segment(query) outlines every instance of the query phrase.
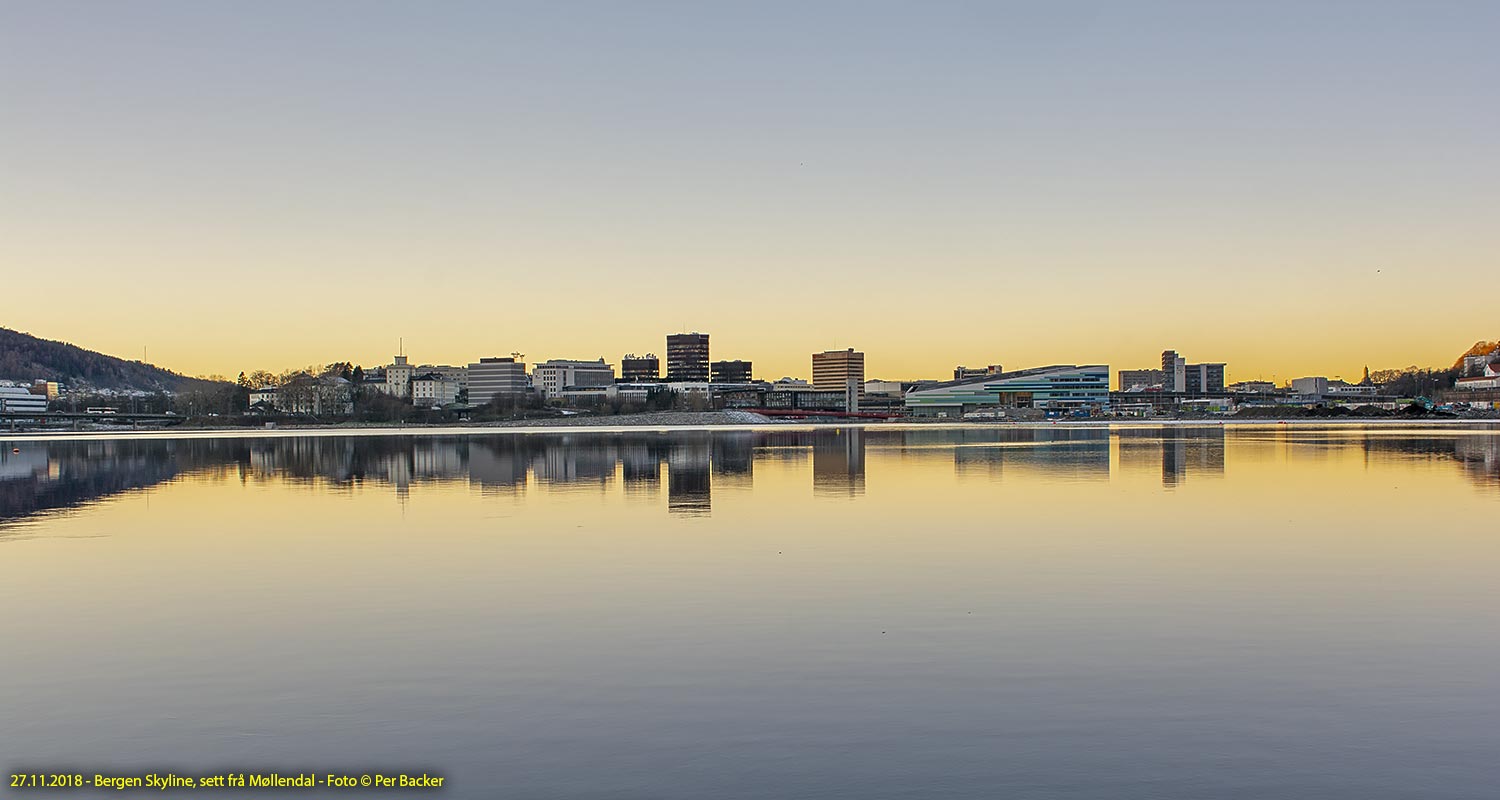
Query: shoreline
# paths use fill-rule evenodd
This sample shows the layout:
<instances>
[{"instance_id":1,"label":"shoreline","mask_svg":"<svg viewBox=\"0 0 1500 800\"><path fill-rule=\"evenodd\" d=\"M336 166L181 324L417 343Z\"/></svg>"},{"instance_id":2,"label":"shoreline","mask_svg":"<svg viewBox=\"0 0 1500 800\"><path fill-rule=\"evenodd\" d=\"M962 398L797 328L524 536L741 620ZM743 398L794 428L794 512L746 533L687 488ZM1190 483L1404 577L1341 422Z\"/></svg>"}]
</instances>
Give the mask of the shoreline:
<instances>
[{"instance_id":1,"label":"shoreline","mask_svg":"<svg viewBox=\"0 0 1500 800\"><path fill-rule=\"evenodd\" d=\"M525 420L453 425L404 425L392 424L318 425L266 428L242 427L72 431L0 431L0 441L77 441L123 439L289 438L306 436L331 437L423 436L428 437L466 437L492 435L588 433L609 434L640 432L696 432L812 431L834 429L888 430L1091 429L1129 429L1175 427L1277 427L1464 428L1500 431L1500 420L1449 418L1407 419L1373 418L1369 419L1331 418L1160 420L1128 419L1104 420L891 422L850 421L780 422L771 420L748 422L728 419L679 422L644 420L617 421L604 417L587 417L588 422L557 424L557 420Z\"/></svg>"}]
</instances>

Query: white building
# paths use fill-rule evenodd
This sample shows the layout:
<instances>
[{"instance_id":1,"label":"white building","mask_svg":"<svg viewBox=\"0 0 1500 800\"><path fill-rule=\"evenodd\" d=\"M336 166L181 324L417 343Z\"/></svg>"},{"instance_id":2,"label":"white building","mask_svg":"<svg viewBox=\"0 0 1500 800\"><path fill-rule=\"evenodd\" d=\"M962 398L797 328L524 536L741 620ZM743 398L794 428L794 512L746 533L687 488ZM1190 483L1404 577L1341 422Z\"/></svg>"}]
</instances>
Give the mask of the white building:
<instances>
[{"instance_id":1,"label":"white building","mask_svg":"<svg viewBox=\"0 0 1500 800\"><path fill-rule=\"evenodd\" d=\"M275 409L276 405L276 386L263 386L249 390L248 395L248 408L254 412L258 406L263 410Z\"/></svg>"},{"instance_id":2,"label":"white building","mask_svg":"<svg viewBox=\"0 0 1500 800\"><path fill-rule=\"evenodd\" d=\"M457 402L462 386L458 381L435 372L417 374L410 381L412 404L419 407L445 406Z\"/></svg>"},{"instance_id":3,"label":"white building","mask_svg":"<svg viewBox=\"0 0 1500 800\"><path fill-rule=\"evenodd\" d=\"M48 402L46 395L32 393L28 388L20 387L0 386L0 412L13 413L46 413Z\"/></svg>"},{"instance_id":4,"label":"white building","mask_svg":"<svg viewBox=\"0 0 1500 800\"><path fill-rule=\"evenodd\" d=\"M409 365L405 355L394 356L394 362L385 368L385 392L392 396L404 398L410 396L410 381L414 374L414 368Z\"/></svg>"},{"instance_id":5,"label":"white building","mask_svg":"<svg viewBox=\"0 0 1500 800\"><path fill-rule=\"evenodd\" d=\"M532 371L533 385L542 391L547 398L555 398L560 397L564 389L574 387L606 386L614 383L615 374L613 367L600 358L596 361L586 361L554 359L535 365Z\"/></svg>"}]
</instances>

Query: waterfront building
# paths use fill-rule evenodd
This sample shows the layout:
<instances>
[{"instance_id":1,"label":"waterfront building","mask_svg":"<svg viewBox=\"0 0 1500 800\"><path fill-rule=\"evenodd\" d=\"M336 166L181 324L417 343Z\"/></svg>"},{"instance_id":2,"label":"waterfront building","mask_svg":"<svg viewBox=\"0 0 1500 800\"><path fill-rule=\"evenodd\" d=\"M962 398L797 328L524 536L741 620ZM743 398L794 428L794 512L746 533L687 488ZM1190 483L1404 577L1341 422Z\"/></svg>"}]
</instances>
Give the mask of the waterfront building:
<instances>
[{"instance_id":1,"label":"waterfront building","mask_svg":"<svg viewBox=\"0 0 1500 800\"><path fill-rule=\"evenodd\" d=\"M1109 369L1107 365L1055 365L971 379L941 383L907 392L904 398L905 406L914 415L958 418L971 411L1004 408L1033 408L1051 410L1101 409L1109 404Z\"/></svg>"},{"instance_id":2,"label":"waterfront building","mask_svg":"<svg viewBox=\"0 0 1500 800\"><path fill-rule=\"evenodd\" d=\"M1232 384L1227 387L1228 391L1237 394L1273 394L1278 390L1274 383L1267 381L1262 381L1252 380L1250 381L1243 381Z\"/></svg>"},{"instance_id":3,"label":"waterfront building","mask_svg":"<svg viewBox=\"0 0 1500 800\"><path fill-rule=\"evenodd\" d=\"M667 351L667 371L666 380L674 382L707 382L710 377L709 359L710 347L708 334L693 332L668 335L666 339Z\"/></svg>"},{"instance_id":4,"label":"waterfront building","mask_svg":"<svg viewBox=\"0 0 1500 800\"><path fill-rule=\"evenodd\" d=\"M1290 385L1292 393L1301 399L1309 401L1321 400L1327 390L1328 382L1327 377L1311 376L1293 379Z\"/></svg>"},{"instance_id":5,"label":"waterfront building","mask_svg":"<svg viewBox=\"0 0 1500 800\"><path fill-rule=\"evenodd\" d=\"M718 383L747 383L752 381L752 362L740 360L722 360L711 362L711 382Z\"/></svg>"},{"instance_id":6,"label":"waterfront building","mask_svg":"<svg viewBox=\"0 0 1500 800\"><path fill-rule=\"evenodd\" d=\"M32 393L44 396L49 401L58 399L60 395L60 388L58 382L54 381L35 380L31 388Z\"/></svg>"},{"instance_id":7,"label":"waterfront building","mask_svg":"<svg viewBox=\"0 0 1500 800\"><path fill-rule=\"evenodd\" d=\"M898 381L871 379L864 382L864 392L866 397L878 396L899 397L904 393L904 385Z\"/></svg>"},{"instance_id":8,"label":"waterfront building","mask_svg":"<svg viewBox=\"0 0 1500 800\"><path fill-rule=\"evenodd\" d=\"M532 371L533 385L549 398L558 398L564 388L605 386L614 383L615 375L613 367L601 358L595 361L552 359L535 365Z\"/></svg>"},{"instance_id":9,"label":"waterfront building","mask_svg":"<svg viewBox=\"0 0 1500 800\"><path fill-rule=\"evenodd\" d=\"M859 401L863 399L864 392L865 354L850 348L843 350L826 351L812 355L813 387L814 391L841 391L847 394L847 411L857 411Z\"/></svg>"},{"instance_id":10,"label":"waterfront building","mask_svg":"<svg viewBox=\"0 0 1500 800\"><path fill-rule=\"evenodd\" d=\"M654 382L660 379L660 366L658 356L649 353L643 356L628 354L622 358L621 367L621 382L627 383L644 382Z\"/></svg>"},{"instance_id":11,"label":"waterfront building","mask_svg":"<svg viewBox=\"0 0 1500 800\"><path fill-rule=\"evenodd\" d=\"M473 405L485 405L499 396L519 397L527 392L528 380L524 363L518 361L513 357L486 357L469 364L467 369L468 379L469 403Z\"/></svg>"}]
</instances>

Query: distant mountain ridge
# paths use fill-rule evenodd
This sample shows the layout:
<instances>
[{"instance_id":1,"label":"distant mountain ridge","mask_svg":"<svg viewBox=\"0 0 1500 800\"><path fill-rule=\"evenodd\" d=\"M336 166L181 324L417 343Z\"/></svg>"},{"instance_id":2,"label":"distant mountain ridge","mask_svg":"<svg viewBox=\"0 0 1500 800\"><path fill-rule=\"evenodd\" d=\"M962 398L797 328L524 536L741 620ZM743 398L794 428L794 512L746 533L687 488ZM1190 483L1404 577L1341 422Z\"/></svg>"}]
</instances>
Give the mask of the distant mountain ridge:
<instances>
[{"instance_id":1,"label":"distant mountain ridge","mask_svg":"<svg viewBox=\"0 0 1500 800\"><path fill-rule=\"evenodd\" d=\"M89 350L64 342L43 339L0 326L0 379L21 382L40 380L56 381L68 387L81 388L178 392L207 382L137 361L130 361Z\"/></svg>"}]
</instances>

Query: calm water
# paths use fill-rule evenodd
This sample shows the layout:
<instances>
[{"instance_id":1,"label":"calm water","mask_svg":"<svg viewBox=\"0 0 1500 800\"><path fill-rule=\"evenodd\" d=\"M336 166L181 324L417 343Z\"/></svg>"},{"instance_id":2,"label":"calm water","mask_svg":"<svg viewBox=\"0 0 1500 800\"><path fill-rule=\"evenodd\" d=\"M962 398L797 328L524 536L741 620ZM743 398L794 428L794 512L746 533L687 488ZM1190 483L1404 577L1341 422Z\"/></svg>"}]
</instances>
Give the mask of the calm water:
<instances>
[{"instance_id":1,"label":"calm water","mask_svg":"<svg viewBox=\"0 0 1500 800\"><path fill-rule=\"evenodd\" d=\"M1494 798L1500 795L1500 430L1479 428L1281 427L824 430L7 442L0 454L0 756L5 768L133 772L429 770L449 777L448 798Z\"/></svg>"}]
</instances>

